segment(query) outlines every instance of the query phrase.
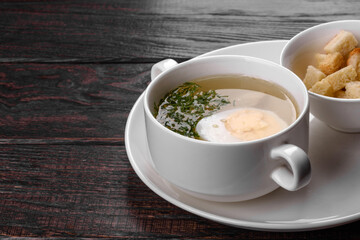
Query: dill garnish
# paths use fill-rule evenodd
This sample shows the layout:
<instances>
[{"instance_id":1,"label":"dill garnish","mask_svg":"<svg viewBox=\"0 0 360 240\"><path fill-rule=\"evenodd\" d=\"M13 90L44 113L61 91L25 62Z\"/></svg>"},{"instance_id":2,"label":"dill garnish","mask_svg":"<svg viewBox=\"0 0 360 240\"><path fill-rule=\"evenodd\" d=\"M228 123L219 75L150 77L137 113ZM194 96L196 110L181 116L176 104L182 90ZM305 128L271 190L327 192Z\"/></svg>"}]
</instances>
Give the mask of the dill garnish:
<instances>
[{"instance_id":1,"label":"dill garnish","mask_svg":"<svg viewBox=\"0 0 360 240\"><path fill-rule=\"evenodd\" d=\"M158 106L155 103L155 117L159 122L169 129L182 135L194 138L199 138L196 128L197 123L203 118L209 116L218 110L219 110L221 106L231 103L226 98L226 96L221 96L213 90L205 91L201 91L200 87L198 84L191 82L187 82L171 91L161 100Z\"/></svg>"}]
</instances>

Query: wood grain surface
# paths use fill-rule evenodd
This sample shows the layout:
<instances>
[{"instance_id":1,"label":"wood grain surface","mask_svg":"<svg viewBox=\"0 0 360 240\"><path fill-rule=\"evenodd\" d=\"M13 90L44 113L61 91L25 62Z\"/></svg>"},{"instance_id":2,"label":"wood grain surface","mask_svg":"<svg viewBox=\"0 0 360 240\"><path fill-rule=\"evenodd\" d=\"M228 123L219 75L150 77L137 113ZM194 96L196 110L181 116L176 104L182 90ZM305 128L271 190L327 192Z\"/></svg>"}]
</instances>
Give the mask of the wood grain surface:
<instances>
[{"instance_id":1,"label":"wood grain surface","mask_svg":"<svg viewBox=\"0 0 360 240\"><path fill-rule=\"evenodd\" d=\"M180 238L193 239L360 239L360 221L329 229L292 233L254 231L222 225L191 214L167 202L144 185L132 169L125 150L124 131L128 115L136 100L146 88L150 80L150 67L163 58L173 58L180 62L212 50L236 44L265 40L288 39L304 29L324 22L345 19L360 19L360 1L331 1L327 0L305 1L273 0L269 1L253 0L196 0L123 0L57 1L13 0L0 2L0 228L0 236L6 237L85 238L132 238L147 239Z\"/></svg>"},{"instance_id":2,"label":"wood grain surface","mask_svg":"<svg viewBox=\"0 0 360 240\"><path fill-rule=\"evenodd\" d=\"M289 39L295 34L307 28L323 22L345 19L360 19L359 11L360 7L360 1L316 1L272 0L268 1L258 0L227 0L223 1L213 0L136 0L99 0L97 1L4 1L0 4L1 26L2 32L0 40L0 61L7 62L26 62L31 61L40 62L57 62L61 61L72 62L114 61L119 62L155 62L163 58L190 58L214 49L246 42L280 39Z\"/></svg>"},{"instance_id":3,"label":"wood grain surface","mask_svg":"<svg viewBox=\"0 0 360 240\"><path fill-rule=\"evenodd\" d=\"M166 238L259 239L358 239L358 233L359 223L349 224L341 227L317 231L293 233L280 233L260 232L235 228L216 223L196 216L170 204L158 196L145 186L133 171L127 159L124 146L32 145L8 145L0 147L0 171L1 177L0 194L0 231L1 235L37 237L119 237L153 239Z\"/></svg>"},{"instance_id":4,"label":"wood grain surface","mask_svg":"<svg viewBox=\"0 0 360 240\"><path fill-rule=\"evenodd\" d=\"M14 63L2 63L0 67L0 109L2 116L0 120L0 141L11 140L19 143L20 139L53 139L86 138L94 141L115 142L123 144L125 122L133 104L146 87L150 79L149 70L152 64L58 64L28 63L24 64Z\"/></svg>"}]
</instances>

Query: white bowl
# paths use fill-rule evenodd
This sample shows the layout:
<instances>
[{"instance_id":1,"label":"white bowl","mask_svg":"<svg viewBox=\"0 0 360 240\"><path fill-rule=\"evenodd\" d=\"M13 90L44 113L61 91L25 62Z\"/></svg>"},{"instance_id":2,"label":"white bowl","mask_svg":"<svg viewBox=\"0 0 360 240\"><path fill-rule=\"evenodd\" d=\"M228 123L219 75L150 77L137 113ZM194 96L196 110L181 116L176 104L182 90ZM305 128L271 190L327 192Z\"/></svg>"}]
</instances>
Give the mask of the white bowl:
<instances>
[{"instance_id":1,"label":"white bowl","mask_svg":"<svg viewBox=\"0 0 360 240\"><path fill-rule=\"evenodd\" d=\"M360 20L344 20L325 23L312 27L301 32L294 36L286 45L281 53L280 62L281 65L295 72L302 78L303 78L302 74L295 71L300 68L295 69L293 65L295 59L306 56L315 52L319 53L323 52L323 48L326 44L331 39L341 30L345 30L353 33L360 43ZM309 91L310 105L310 111L314 116L327 124L334 129L344 132L360 132L360 99L344 99L329 97L310 92ZM304 64L300 67L305 68L312 63L303 60ZM300 69L303 73L307 70L305 69Z\"/></svg>"},{"instance_id":2,"label":"white bowl","mask_svg":"<svg viewBox=\"0 0 360 240\"><path fill-rule=\"evenodd\" d=\"M193 196L208 200L226 202L248 200L267 194L280 186L287 190L294 191L306 185L310 180L311 172L310 161L307 156L309 119L308 96L306 88L298 77L291 71L272 62L261 59L245 56L221 56L197 58L178 64L173 60L164 60L154 65L152 69L152 81L147 88L144 98L144 107L146 128L149 150L153 160L155 168L161 176ZM292 124L285 129L271 136L264 138L246 142L220 143L198 140L183 136L170 130L157 121L154 115L154 103L158 104L166 93L185 82L207 76L228 75L244 75L259 78L282 87L293 97L299 111L299 116Z\"/></svg>"}]
</instances>

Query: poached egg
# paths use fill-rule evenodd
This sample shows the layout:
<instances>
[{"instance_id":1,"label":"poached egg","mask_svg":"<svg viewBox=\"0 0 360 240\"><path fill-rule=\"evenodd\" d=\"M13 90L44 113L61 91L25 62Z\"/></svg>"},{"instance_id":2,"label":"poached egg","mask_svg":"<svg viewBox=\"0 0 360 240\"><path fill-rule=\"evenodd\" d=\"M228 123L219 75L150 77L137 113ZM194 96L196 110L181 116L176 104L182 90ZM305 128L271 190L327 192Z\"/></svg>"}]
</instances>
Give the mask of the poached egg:
<instances>
[{"instance_id":1,"label":"poached egg","mask_svg":"<svg viewBox=\"0 0 360 240\"><path fill-rule=\"evenodd\" d=\"M212 142L224 143L229 142L239 142L250 141L263 138L275 134L288 126L288 124L277 115L274 112L255 108L236 108L218 112L210 116L204 118L199 121L196 127L196 131L202 139Z\"/></svg>"}]
</instances>

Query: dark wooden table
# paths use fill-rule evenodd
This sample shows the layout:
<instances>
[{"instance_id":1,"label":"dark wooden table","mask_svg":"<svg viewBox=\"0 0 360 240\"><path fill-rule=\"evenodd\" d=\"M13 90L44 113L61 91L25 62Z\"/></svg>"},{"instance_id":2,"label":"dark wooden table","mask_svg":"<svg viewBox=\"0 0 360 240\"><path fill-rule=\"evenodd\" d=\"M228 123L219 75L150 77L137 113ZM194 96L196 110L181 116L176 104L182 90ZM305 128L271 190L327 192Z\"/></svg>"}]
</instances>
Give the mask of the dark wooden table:
<instances>
[{"instance_id":1,"label":"dark wooden table","mask_svg":"<svg viewBox=\"0 0 360 240\"><path fill-rule=\"evenodd\" d=\"M360 19L360 1L295 1L281 0L271 1L249 0L147 0L41 1L13 0L0 2L0 223L0 235L24 237L81 237L160 238L310 239L360 239L360 221L326 230L291 233L263 232L234 228L210 221L187 212L169 203L152 192L136 175L130 164L125 150L124 135L125 124L129 113L136 100L145 89L150 80L150 69L153 64L165 58L172 58L181 62L206 52L231 45L255 41L287 39L304 29L324 22L343 19Z\"/></svg>"}]
</instances>

